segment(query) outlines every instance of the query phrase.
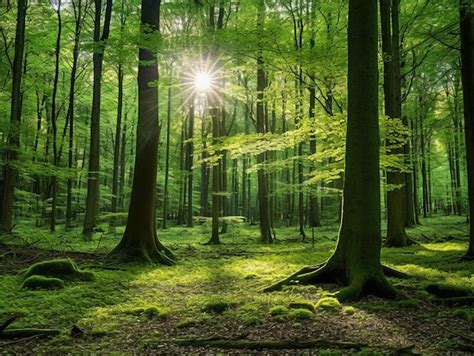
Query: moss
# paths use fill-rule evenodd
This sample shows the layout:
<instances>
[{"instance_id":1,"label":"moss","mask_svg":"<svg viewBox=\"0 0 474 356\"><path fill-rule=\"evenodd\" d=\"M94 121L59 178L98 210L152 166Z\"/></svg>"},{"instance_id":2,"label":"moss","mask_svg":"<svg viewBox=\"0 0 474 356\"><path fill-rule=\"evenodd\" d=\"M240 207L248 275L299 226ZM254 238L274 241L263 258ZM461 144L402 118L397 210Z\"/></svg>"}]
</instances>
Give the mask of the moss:
<instances>
[{"instance_id":1,"label":"moss","mask_svg":"<svg viewBox=\"0 0 474 356\"><path fill-rule=\"evenodd\" d=\"M191 318L187 319L185 319L181 321L176 324L176 328L180 329L184 328L193 327L199 324L201 322L197 319Z\"/></svg>"},{"instance_id":2,"label":"moss","mask_svg":"<svg viewBox=\"0 0 474 356\"><path fill-rule=\"evenodd\" d=\"M419 308L420 306L419 302L413 299L403 299L405 300L401 300L396 303L399 307L413 309Z\"/></svg>"},{"instance_id":3,"label":"moss","mask_svg":"<svg viewBox=\"0 0 474 356\"><path fill-rule=\"evenodd\" d=\"M293 303L290 303L288 307L291 309L306 309L314 313L315 312L315 308L313 304L308 302L297 302Z\"/></svg>"},{"instance_id":4,"label":"moss","mask_svg":"<svg viewBox=\"0 0 474 356\"><path fill-rule=\"evenodd\" d=\"M20 288L27 289L60 289L64 288L64 281L58 278L53 278L37 275L32 275L25 279L22 284Z\"/></svg>"},{"instance_id":5,"label":"moss","mask_svg":"<svg viewBox=\"0 0 474 356\"><path fill-rule=\"evenodd\" d=\"M225 311L230 308L230 304L224 301L210 301L204 305L203 311L210 313L222 314Z\"/></svg>"},{"instance_id":6,"label":"moss","mask_svg":"<svg viewBox=\"0 0 474 356\"><path fill-rule=\"evenodd\" d=\"M354 307L352 306L346 306L342 308L342 312L347 315L351 315L355 314L356 311Z\"/></svg>"},{"instance_id":7,"label":"moss","mask_svg":"<svg viewBox=\"0 0 474 356\"><path fill-rule=\"evenodd\" d=\"M144 315L150 318L161 316L163 316L163 313L158 307L154 306L140 306L142 307L137 307L126 310L125 309L123 313L137 316L141 316Z\"/></svg>"},{"instance_id":8,"label":"moss","mask_svg":"<svg viewBox=\"0 0 474 356\"><path fill-rule=\"evenodd\" d=\"M457 297L470 296L473 292L468 288L447 283L438 283L436 284L430 284L425 287L426 291L440 298L453 298Z\"/></svg>"},{"instance_id":9,"label":"moss","mask_svg":"<svg viewBox=\"0 0 474 356\"><path fill-rule=\"evenodd\" d=\"M274 317L277 316L285 316L289 313L289 309L287 307L280 305L278 306L272 307L270 310L270 315Z\"/></svg>"},{"instance_id":10,"label":"moss","mask_svg":"<svg viewBox=\"0 0 474 356\"><path fill-rule=\"evenodd\" d=\"M319 299L317 303L316 304L316 309L333 310L339 309L341 308L341 304L340 303L336 298L332 297L324 297L320 299Z\"/></svg>"},{"instance_id":11,"label":"moss","mask_svg":"<svg viewBox=\"0 0 474 356\"><path fill-rule=\"evenodd\" d=\"M293 309L289 311L288 316L290 319L299 320L310 320L314 315L314 313L306 309L299 308L301 309Z\"/></svg>"},{"instance_id":12,"label":"moss","mask_svg":"<svg viewBox=\"0 0 474 356\"><path fill-rule=\"evenodd\" d=\"M92 337L103 337L108 335L110 333L107 330L99 327L95 328L93 328L90 333Z\"/></svg>"},{"instance_id":13,"label":"moss","mask_svg":"<svg viewBox=\"0 0 474 356\"><path fill-rule=\"evenodd\" d=\"M463 309L458 309L453 312L454 317L458 317L470 322L474 322L474 311Z\"/></svg>"},{"instance_id":14,"label":"moss","mask_svg":"<svg viewBox=\"0 0 474 356\"><path fill-rule=\"evenodd\" d=\"M36 263L30 266L24 275L24 279L25 279L33 275L42 275L40 276L59 278L63 280L72 281L90 281L94 280L94 275L92 272L80 270L75 263L75 262L69 259L56 259L54 260L44 261Z\"/></svg>"},{"instance_id":15,"label":"moss","mask_svg":"<svg viewBox=\"0 0 474 356\"><path fill-rule=\"evenodd\" d=\"M254 273L250 273L246 275L245 274L244 279L248 280L253 279L257 279L258 277L258 275Z\"/></svg>"}]
</instances>

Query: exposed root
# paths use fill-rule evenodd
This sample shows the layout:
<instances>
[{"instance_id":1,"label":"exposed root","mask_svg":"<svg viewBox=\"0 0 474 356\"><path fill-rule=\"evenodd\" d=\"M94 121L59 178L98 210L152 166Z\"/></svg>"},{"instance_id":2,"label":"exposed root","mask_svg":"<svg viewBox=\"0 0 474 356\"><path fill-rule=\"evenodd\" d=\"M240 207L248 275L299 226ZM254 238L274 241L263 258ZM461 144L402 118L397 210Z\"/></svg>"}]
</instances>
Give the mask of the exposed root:
<instances>
[{"instance_id":1,"label":"exposed root","mask_svg":"<svg viewBox=\"0 0 474 356\"><path fill-rule=\"evenodd\" d=\"M116 263L133 263L131 262L146 263L161 264L163 265L172 266L176 264L174 260L168 257L165 253L160 251L156 248L149 250L142 248L132 248L130 247L126 248L120 245L107 256L107 259L112 261Z\"/></svg>"},{"instance_id":2,"label":"exposed root","mask_svg":"<svg viewBox=\"0 0 474 356\"><path fill-rule=\"evenodd\" d=\"M367 294L372 294L389 299L395 299L400 295L397 290L392 287L385 277L383 273L373 275L363 275L351 281L349 285L345 284L344 270L330 260L322 265L305 267L288 277L268 287L263 289L263 292L271 292L281 290L284 286L295 285L306 285L320 283L335 283L345 285L345 287L335 294L336 298L341 301L352 300L356 300ZM384 267L384 273L388 273L399 278L406 278L405 274L394 270L388 267Z\"/></svg>"}]
</instances>

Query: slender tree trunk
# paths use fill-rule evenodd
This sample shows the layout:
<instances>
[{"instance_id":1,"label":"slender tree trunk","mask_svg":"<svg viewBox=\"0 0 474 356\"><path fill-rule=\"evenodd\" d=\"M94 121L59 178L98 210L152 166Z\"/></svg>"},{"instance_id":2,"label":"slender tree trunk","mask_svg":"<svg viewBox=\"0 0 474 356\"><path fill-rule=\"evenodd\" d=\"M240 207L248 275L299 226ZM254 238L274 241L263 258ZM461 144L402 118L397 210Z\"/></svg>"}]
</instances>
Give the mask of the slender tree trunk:
<instances>
[{"instance_id":1,"label":"slender tree trunk","mask_svg":"<svg viewBox=\"0 0 474 356\"><path fill-rule=\"evenodd\" d=\"M469 0L460 0L460 14L461 46L462 78L464 101L464 121L466 149L467 176L468 180L469 214L469 234L470 232L469 246L466 254L466 258L474 259L474 147L473 143L474 139L474 13L472 7L472 2Z\"/></svg>"},{"instance_id":2,"label":"slender tree trunk","mask_svg":"<svg viewBox=\"0 0 474 356\"><path fill-rule=\"evenodd\" d=\"M88 178L86 204L86 208L83 229L83 234L86 239L90 239L96 225L96 221L99 211L100 163L100 121L102 68L105 47L109 36L112 7L112 0L107 0L102 35L100 30L101 24L102 0L94 0L95 6L94 31L93 73L93 89L92 107L90 129L90 144L89 157Z\"/></svg>"},{"instance_id":3,"label":"slender tree trunk","mask_svg":"<svg viewBox=\"0 0 474 356\"><path fill-rule=\"evenodd\" d=\"M126 151L127 129L127 113L125 113L124 122L122 133L121 143L120 162L120 167L119 190L118 194L119 196L119 206L121 211L125 210L124 209L125 198L124 193L125 183L126 161Z\"/></svg>"},{"instance_id":4,"label":"slender tree trunk","mask_svg":"<svg viewBox=\"0 0 474 356\"><path fill-rule=\"evenodd\" d=\"M18 0L15 41L15 48L12 72L12 88L10 118L10 125L7 140L8 148L5 153L4 179L0 215L0 227L6 231L10 231L13 227L13 214L14 192L18 172L15 163L18 157L18 152L20 145L21 105L21 87L23 71L22 70L24 53L25 35L25 25L27 5L27 0Z\"/></svg>"},{"instance_id":5,"label":"slender tree trunk","mask_svg":"<svg viewBox=\"0 0 474 356\"><path fill-rule=\"evenodd\" d=\"M221 202L220 192L221 174L221 167L219 162L214 162L212 169L212 212L211 210L212 224L211 237L207 244L214 245L220 244L219 229L220 201ZM212 121L212 128L213 144L217 144L220 137L220 119L219 114L220 110L217 104L213 103L210 108ZM216 149L215 154L216 155L220 154Z\"/></svg>"},{"instance_id":6,"label":"slender tree trunk","mask_svg":"<svg viewBox=\"0 0 474 356\"><path fill-rule=\"evenodd\" d=\"M61 12L61 1L58 1L58 9L56 10L58 22L55 53L55 72L53 81L53 85L51 107L51 121L52 135L53 157L53 165L58 168L59 164L58 158L59 158L57 146L57 119L58 111L56 107L58 86L59 77L60 53L61 45L60 47L62 27ZM58 180L57 173L51 176L52 198L50 220L50 231L54 233L56 225L56 216L58 192Z\"/></svg>"},{"instance_id":7,"label":"slender tree trunk","mask_svg":"<svg viewBox=\"0 0 474 356\"><path fill-rule=\"evenodd\" d=\"M271 225L268 194L267 178L264 165L266 160L266 156L264 152L257 155L257 163L259 166L257 173L258 183L258 198L259 204L260 226L261 238L263 243L272 243L273 239L271 231ZM262 54L260 51L257 61L257 92L256 115L256 126L258 134L265 134L264 93L266 86L266 78ZM257 30L262 30L263 28L265 5L263 0L259 0L258 7L258 11Z\"/></svg>"},{"instance_id":8,"label":"slender tree trunk","mask_svg":"<svg viewBox=\"0 0 474 356\"><path fill-rule=\"evenodd\" d=\"M172 89L170 85L168 88L167 110L166 123L166 142L165 165L165 171L164 194L163 213L162 228L165 229L167 228L168 211L169 199L169 181L170 159L170 143L171 121L171 113L172 93Z\"/></svg>"},{"instance_id":9,"label":"slender tree trunk","mask_svg":"<svg viewBox=\"0 0 474 356\"><path fill-rule=\"evenodd\" d=\"M395 51L395 46L398 50L398 36L396 37L397 43L392 35L392 14L399 11L398 6L396 7L397 0L380 0L380 7L382 30L382 45L384 61L384 86L385 114L391 119L401 119L400 64L400 60L395 60L395 54L399 55L399 50ZM399 171L389 170L387 173L387 183L396 187L387 192L387 240L386 245L394 247L400 247L407 246L408 240L405 230L406 217L405 190L405 174ZM399 148L392 148L389 153L394 155L403 153L403 150ZM391 140L387 140L388 145L397 145ZM398 20L398 15L394 17ZM393 24L398 28L398 24Z\"/></svg>"},{"instance_id":10,"label":"slender tree trunk","mask_svg":"<svg viewBox=\"0 0 474 356\"><path fill-rule=\"evenodd\" d=\"M75 19L74 44L73 51L73 61L72 63L70 79L68 115L69 128L68 143L68 167L71 173L74 163L73 151L74 149L74 131L75 99L75 90L77 75L77 71L79 55L79 51L80 37L82 29L83 11L82 0L77 0L72 2L74 11ZM70 228L73 216L72 201L73 195L72 193L74 178L69 176L67 180L66 216L65 223L66 229Z\"/></svg>"},{"instance_id":11,"label":"slender tree trunk","mask_svg":"<svg viewBox=\"0 0 474 356\"><path fill-rule=\"evenodd\" d=\"M147 262L154 262L169 265L174 264L173 257L169 250L164 247L158 240L156 232L156 182L158 163L158 152L160 129L158 122L158 92L156 86L150 86L149 83L158 81L158 67L156 53L147 48L139 48L138 85L138 103L139 101L135 165L132 190L127 223L124 234L120 243L110 254L124 261L133 260ZM141 17L142 31L148 36L156 37L159 33L159 24L161 0L142 0L141 7Z\"/></svg>"},{"instance_id":12,"label":"slender tree trunk","mask_svg":"<svg viewBox=\"0 0 474 356\"><path fill-rule=\"evenodd\" d=\"M193 227L193 168L194 146L193 142L194 138L194 115L195 117L194 109L194 97L191 97L190 102L188 121L188 131L186 147L187 148L185 161L187 162L186 166L187 172L187 190L188 188L187 197L187 227Z\"/></svg>"}]
</instances>

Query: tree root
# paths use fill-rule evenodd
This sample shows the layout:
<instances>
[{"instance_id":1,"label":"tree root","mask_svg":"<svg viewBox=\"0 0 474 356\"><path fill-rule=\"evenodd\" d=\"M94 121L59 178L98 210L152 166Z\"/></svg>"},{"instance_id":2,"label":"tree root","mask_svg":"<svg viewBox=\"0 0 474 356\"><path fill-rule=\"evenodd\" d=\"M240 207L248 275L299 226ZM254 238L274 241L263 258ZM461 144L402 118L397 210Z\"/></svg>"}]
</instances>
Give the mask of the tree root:
<instances>
[{"instance_id":1,"label":"tree root","mask_svg":"<svg viewBox=\"0 0 474 356\"><path fill-rule=\"evenodd\" d=\"M262 290L264 292L280 291L284 286L295 285L306 285L321 282L327 282L331 281L343 284L338 279L338 274L336 268L328 266L328 263L318 265L305 267L286 278ZM404 279L409 277L404 273L387 266L383 266L383 274L386 276ZM350 285L339 292L341 299L344 299L346 294L349 298L356 291L352 290L343 290L351 287ZM374 281L382 283L384 288L388 287L388 283L381 281ZM393 294L394 290L391 286L389 294Z\"/></svg>"},{"instance_id":2,"label":"tree root","mask_svg":"<svg viewBox=\"0 0 474 356\"><path fill-rule=\"evenodd\" d=\"M127 248L119 246L115 249L107 256L107 259L116 263L131 263L135 262L142 263L148 263L159 264L168 266L172 266L176 264L176 262L165 254L165 251L161 252L158 248L154 248L149 251L149 250L142 248Z\"/></svg>"},{"instance_id":3,"label":"tree root","mask_svg":"<svg viewBox=\"0 0 474 356\"><path fill-rule=\"evenodd\" d=\"M320 339L292 340L241 340L219 339L174 339L170 340L164 340L160 341L160 344L172 344L182 346L211 347L225 349L248 349L255 350L272 349L276 350L289 349L300 349L323 348L327 348L353 350L360 350L369 345L365 344L339 341L335 341Z\"/></svg>"}]
</instances>

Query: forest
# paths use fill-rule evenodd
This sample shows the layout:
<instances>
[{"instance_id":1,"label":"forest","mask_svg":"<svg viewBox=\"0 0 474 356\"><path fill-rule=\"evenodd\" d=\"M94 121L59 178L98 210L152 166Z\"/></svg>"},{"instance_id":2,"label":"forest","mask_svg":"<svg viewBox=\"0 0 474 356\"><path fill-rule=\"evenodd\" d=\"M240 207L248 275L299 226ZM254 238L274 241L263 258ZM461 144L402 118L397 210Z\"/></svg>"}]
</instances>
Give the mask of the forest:
<instances>
[{"instance_id":1,"label":"forest","mask_svg":"<svg viewBox=\"0 0 474 356\"><path fill-rule=\"evenodd\" d=\"M474 355L474 0L0 0L0 354L106 354L425 355Z\"/></svg>"}]
</instances>

